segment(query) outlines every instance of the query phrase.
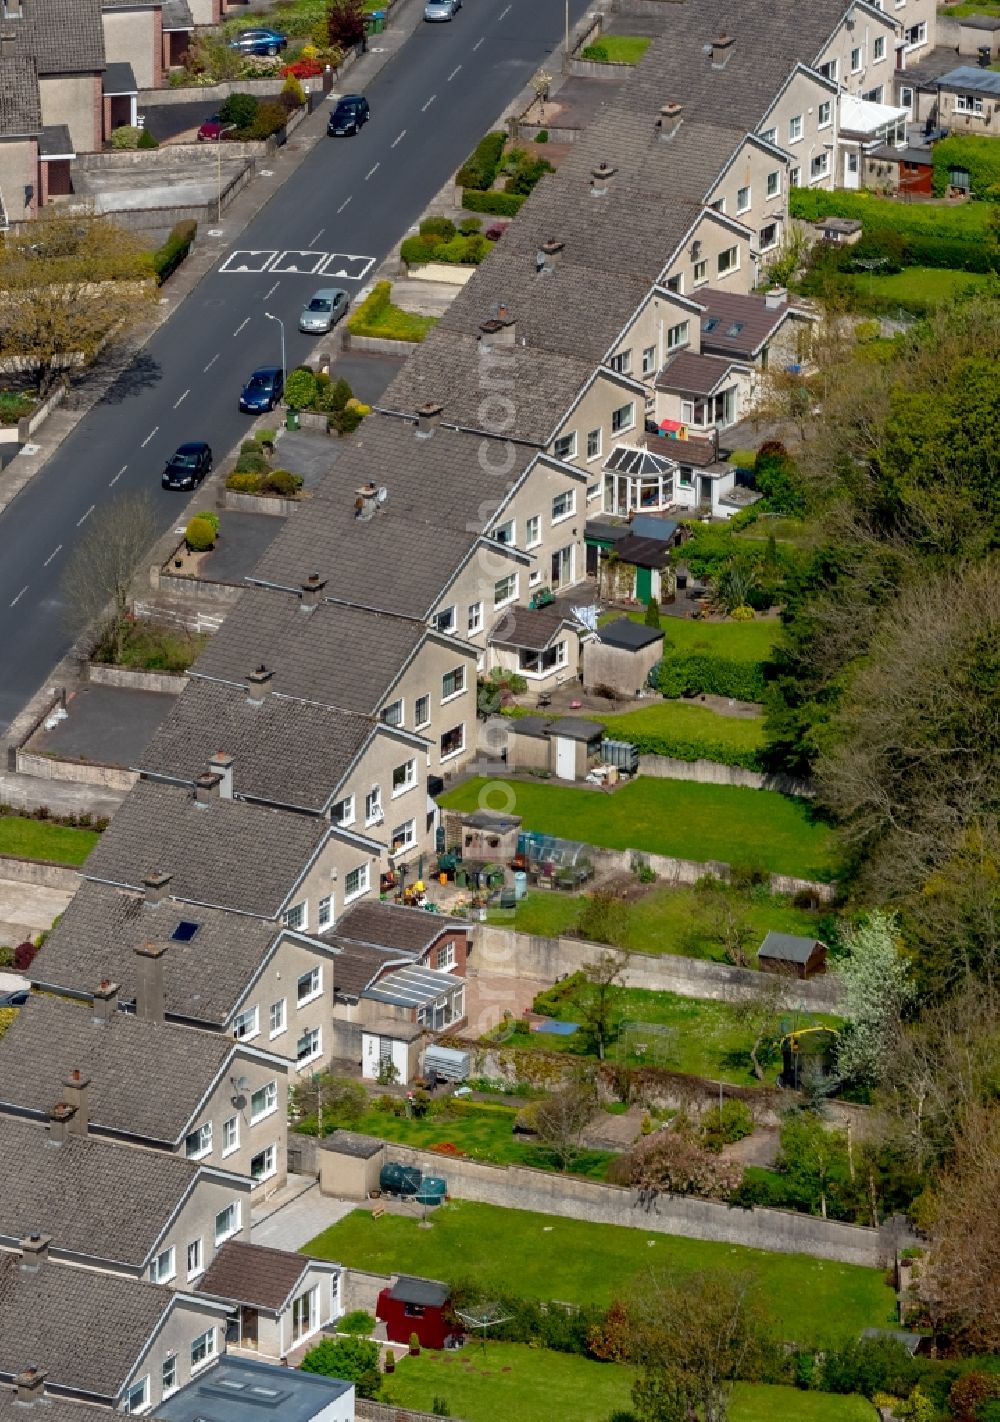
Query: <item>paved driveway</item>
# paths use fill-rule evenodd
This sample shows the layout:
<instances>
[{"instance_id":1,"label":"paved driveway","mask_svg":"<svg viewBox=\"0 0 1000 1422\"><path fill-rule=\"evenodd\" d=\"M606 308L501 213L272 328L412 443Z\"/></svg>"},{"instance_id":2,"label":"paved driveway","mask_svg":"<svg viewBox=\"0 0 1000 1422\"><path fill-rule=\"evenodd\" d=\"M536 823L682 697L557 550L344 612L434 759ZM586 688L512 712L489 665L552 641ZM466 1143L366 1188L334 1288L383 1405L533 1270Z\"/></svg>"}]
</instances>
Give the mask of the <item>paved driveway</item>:
<instances>
[{"instance_id":1,"label":"paved driveway","mask_svg":"<svg viewBox=\"0 0 1000 1422\"><path fill-rule=\"evenodd\" d=\"M313 1184L286 1203L268 1213L268 1202L253 1212L251 1235L252 1243L290 1251L298 1250L317 1235L359 1207L357 1202L337 1200L320 1194L318 1182Z\"/></svg>"}]
</instances>

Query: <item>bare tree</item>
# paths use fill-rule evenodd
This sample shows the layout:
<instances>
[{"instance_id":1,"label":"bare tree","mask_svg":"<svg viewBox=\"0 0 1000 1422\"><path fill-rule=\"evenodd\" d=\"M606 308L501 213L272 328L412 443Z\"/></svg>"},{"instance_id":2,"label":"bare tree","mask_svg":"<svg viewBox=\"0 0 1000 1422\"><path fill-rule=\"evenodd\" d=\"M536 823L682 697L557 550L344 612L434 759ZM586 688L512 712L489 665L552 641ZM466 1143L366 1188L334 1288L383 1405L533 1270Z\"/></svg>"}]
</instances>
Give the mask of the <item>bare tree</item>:
<instances>
[{"instance_id":1,"label":"bare tree","mask_svg":"<svg viewBox=\"0 0 1000 1422\"><path fill-rule=\"evenodd\" d=\"M723 949L729 962L736 966L744 967L748 966L748 952L754 936L753 926L748 914L749 898L734 887L713 878L706 878L697 885L697 902L703 920L706 935L718 942Z\"/></svg>"},{"instance_id":2,"label":"bare tree","mask_svg":"<svg viewBox=\"0 0 1000 1422\"><path fill-rule=\"evenodd\" d=\"M733 1004L732 1008L735 1019L746 1031L749 1042L749 1055L754 1074L762 1082L765 1078L765 1047L776 1040L779 1033L783 996L783 990L780 978L761 973L752 996Z\"/></svg>"},{"instance_id":3,"label":"bare tree","mask_svg":"<svg viewBox=\"0 0 1000 1422\"><path fill-rule=\"evenodd\" d=\"M149 256L135 235L117 227L103 216L45 208L36 220L5 233L0 253L0 357L15 361L17 368L35 379L43 396L72 365L91 359L105 337L135 325L152 307L155 289Z\"/></svg>"},{"instance_id":4,"label":"bare tree","mask_svg":"<svg viewBox=\"0 0 1000 1422\"><path fill-rule=\"evenodd\" d=\"M144 494L122 496L88 522L86 532L67 563L63 579L63 589L68 602L68 615L75 630L79 632L92 625L96 628L99 640L105 642L114 662L120 662L124 649L132 603L132 586L137 573L157 535L157 528L151 500Z\"/></svg>"},{"instance_id":5,"label":"bare tree","mask_svg":"<svg viewBox=\"0 0 1000 1422\"><path fill-rule=\"evenodd\" d=\"M583 1134L597 1108L597 1092L593 1082L581 1080L564 1087L539 1103L535 1115L536 1131L539 1138L553 1154L562 1170L567 1171L581 1151Z\"/></svg>"}]
</instances>

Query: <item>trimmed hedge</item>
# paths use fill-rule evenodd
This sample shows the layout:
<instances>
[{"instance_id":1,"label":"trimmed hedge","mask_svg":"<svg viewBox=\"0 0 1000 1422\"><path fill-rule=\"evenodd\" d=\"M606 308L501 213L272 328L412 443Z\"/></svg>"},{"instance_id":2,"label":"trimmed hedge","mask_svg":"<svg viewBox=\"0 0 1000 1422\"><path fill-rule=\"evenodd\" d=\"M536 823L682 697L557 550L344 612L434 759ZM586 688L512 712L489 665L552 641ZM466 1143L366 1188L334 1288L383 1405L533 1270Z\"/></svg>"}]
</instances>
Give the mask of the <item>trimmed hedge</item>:
<instances>
[{"instance_id":1,"label":"trimmed hedge","mask_svg":"<svg viewBox=\"0 0 1000 1422\"><path fill-rule=\"evenodd\" d=\"M458 186L476 189L489 189L496 178L506 140L506 134L501 131L492 131L484 136L479 142L473 152L461 167L456 175L456 182Z\"/></svg>"},{"instance_id":2,"label":"trimmed hedge","mask_svg":"<svg viewBox=\"0 0 1000 1422\"><path fill-rule=\"evenodd\" d=\"M649 734L637 733L631 730L621 732L621 738L635 745L640 755L653 755L673 758L689 762L707 760L755 771L763 768L760 753L728 744L707 734Z\"/></svg>"},{"instance_id":3,"label":"trimmed hedge","mask_svg":"<svg viewBox=\"0 0 1000 1422\"><path fill-rule=\"evenodd\" d=\"M462 206L469 211L499 216L515 217L526 200L525 196L514 193L464 189Z\"/></svg>"},{"instance_id":4,"label":"trimmed hedge","mask_svg":"<svg viewBox=\"0 0 1000 1422\"><path fill-rule=\"evenodd\" d=\"M987 199L1000 197L1000 147L994 138L974 135L953 135L935 144L932 149L933 163L933 188L935 195L941 196L947 191L949 171L954 168L969 172L971 193L974 198Z\"/></svg>"},{"instance_id":5,"label":"trimmed hedge","mask_svg":"<svg viewBox=\"0 0 1000 1422\"><path fill-rule=\"evenodd\" d=\"M187 256L194 241L197 230L197 222L193 220L183 220L174 226L164 244L152 253L152 268L159 285L165 282Z\"/></svg>"},{"instance_id":6,"label":"trimmed hedge","mask_svg":"<svg viewBox=\"0 0 1000 1422\"><path fill-rule=\"evenodd\" d=\"M863 243L835 251L836 265L842 269L860 256L885 256L899 268L907 264L975 271L990 271L997 263L991 255L988 226L992 204L973 202L951 207L905 204L864 193L793 189L789 199L791 217L815 223L828 215L861 219L863 226Z\"/></svg>"},{"instance_id":7,"label":"trimmed hedge","mask_svg":"<svg viewBox=\"0 0 1000 1422\"><path fill-rule=\"evenodd\" d=\"M428 332L437 322L436 318L408 312L394 305L391 300L391 282L385 281L376 284L372 291L348 319L348 331L357 336L418 342L423 340Z\"/></svg>"},{"instance_id":8,"label":"trimmed hedge","mask_svg":"<svg viewBox=\"0 0 1000 1422\"><path fill-rule=\"evenodd\" d=\"M737 700L760 703L764 700L765 690L764 665L758 662L741 662L704 653L667 653L660 664L658 686L664 697L676 698L688 694L716 695ZM725 759L713 754L706 758ZM742 760L729 763L743 764Z\"/></svg>"}]
</instances>

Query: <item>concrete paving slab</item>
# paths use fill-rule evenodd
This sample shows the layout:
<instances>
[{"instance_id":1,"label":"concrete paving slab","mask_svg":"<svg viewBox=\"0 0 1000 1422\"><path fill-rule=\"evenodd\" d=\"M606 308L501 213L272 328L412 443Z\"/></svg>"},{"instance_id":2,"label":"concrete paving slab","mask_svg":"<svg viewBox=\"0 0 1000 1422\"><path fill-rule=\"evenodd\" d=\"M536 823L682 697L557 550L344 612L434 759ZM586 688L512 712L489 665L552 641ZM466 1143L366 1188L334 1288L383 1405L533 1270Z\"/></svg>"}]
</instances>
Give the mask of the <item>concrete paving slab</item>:
<instances>
[{"instance_id":1,"label":"concrete paving slab","mask_svg":"<svg viewBox=\"0 0 1000 1422\"><path fill-rule=\"evenodd\" d=\"M319 1234L358 1208L358 1202L334 1199L320 1194L318 1182L313 1182L312 1187L276 1209L269 1210L267 1201L259 1210L252 1211L251 1243L291 1251L298 1250Z\"/></svg>"},{"instance_id":2,"label":"concrete paving slab","mask_svg":"<svg viewBox=\"0 0 1000 1422\"><path fill-rule=\"evenodd\" d=\"M175 697L165 694L88 684L71 693L67 700L68 716L49 731L41 730L30 740L28 748L36 752L49 753L62 758L127 768L135 766L156 730L175 704Z\"/></svg>"},{"instance_id":3,"label":"concrete paving slab","mask_svg":"<svg viewBox=\"0 0 1000 1422\"><path fill-rule=\"evenodd\" d=\"M65 911L72 896L72 892L0 878L0 943L12 946L51 928L55 918Z\"/></svg>"},{"instance_id":4,"label":"concrete paving slab","mask_svg":"<svg viewBox=\"0 0 1000 1422\"><path fill-rule=\"evenodd\" d=\"M218 111L218 101L200 101L176 104L157 104L145 103L143 107L146 128L162 144L198 128Z\"/></svg>"},{"instance_id":5,"label":"concrete paving slab","mask_svg":"<svg viewBox=\"0 0 1000 1422\"><path fill-rule=\"evenodd\" d=\"M210 580L241 584L285 525L285 520L277 516L221 509L218 513L219 521L219 539L214 549L205 559L201 568L202 575Z\"/></svg>"}]
</instances>

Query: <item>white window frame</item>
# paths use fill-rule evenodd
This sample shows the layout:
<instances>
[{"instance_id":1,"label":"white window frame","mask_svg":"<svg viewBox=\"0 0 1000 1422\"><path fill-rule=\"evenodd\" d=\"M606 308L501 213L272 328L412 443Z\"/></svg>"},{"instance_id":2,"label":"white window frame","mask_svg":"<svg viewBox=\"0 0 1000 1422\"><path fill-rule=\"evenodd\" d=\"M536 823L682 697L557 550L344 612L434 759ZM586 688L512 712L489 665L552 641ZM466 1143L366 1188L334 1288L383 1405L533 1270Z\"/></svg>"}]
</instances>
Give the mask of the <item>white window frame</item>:
<instances>
[{"instance_id":1,"label":"white window frame","mask_svg":"<svg viewBox=\"0 0 1000 1422\"><path fill-rule=\"evenodd\" d=\"M801 172L800 168L797 166L790 169L789 182L790 188L794 188L800 186Z\"/></svg>"},{"instance_id":2,"label":"white window frame","mask_svg":"<svg viewBox=\"0 0 1000 1422\"><path fill-rule=\"evenodd\" d=\"M417 731L431 722L431 696L429 692L414 698L414 727ZM369 820L366 807L366 822Z\"/></svg>"},{"instance_id":3,"label":"white window frame","mask_svg":"<svg viewBox=\"0 0 1000 1422\"><path fill-rule=\"evenodd\" d=\"M855 46L851 48L850 57L851 74L856 74L862 71L864 67L864 57L863 46Z\"/></svg>"},{"instance_id":4,"label":"white window frame","mask_svg":"<svg viewBox=\"0 0 1000 1422\"><path fill-rule=\"evenodd\" d=\"M576 511L576 489L570 489L561 491L552 498L551 523L554 526L574 516ZM562 511L557 513L557 508L562 505Z\"/></svg>"},{"instance_id":5,"label":"white window frame","mask_svg":"<svg viewBox=\"0 0 1000 1422\"><path fill-rule=\"evenodd\" d=\"M587 486L586 493L586 498L588 503L600 498L602 495L602 482L598 482Z\"/></svg>"},{"instance_id":6,"label":"white window frame","mask_svg":"<svg viewBox=\"0 0 1000 1422\"><path fill-rule=\"evenodd\" d=\"M329 928L333 921L333 894L320 897L317 906L317 921L316 928L317 932L322 932Z\"/></svg>"},{"instance_id":7,"label":"white window frame","mask_svg":"<svg viewBox=\"0 0 1000 1422\"><path fill-rule=\"evenodd\" d=\"M708 274L708 263L707 258L694 262L693 271L693 285L697 287L707 284L709 279Z\"/></svg>"},{"instance_id":8,"label":"white window frame","mask_svg":"<svg viewBox=\"0 0 1000 1422\"><path fill-rule=\"evenodd\" d=\"M468 679L465 666L462 664L457 667L453 668L442 676L442 687L441 706L468 692ZM445 692L450 677L455 683L455 690Z\"/></svg>"},{"instance_id":9,"label":"white window frame","mask_svg":"<svg viewBox=\"0 0 1000 1422\"><path fill-rule=\"evenodd\" d=\"M538 586L542 580L542 573L540 569L536 568L529 573L528 582L528 587L531 588Z\"/></svg>"},{"instance_id":10,"label":"white window frame","mask_svg":"<svg viewBox=\"0 0 1000 1422\"><path fill-rule=\"evenodd\" d=\"M819 66L819 72L827 79L835 83L838 81L839 69L839 59L835 58Z\"/></svg>"},{"instance_id":11,"label":"white window frame","mask_svg":"<svg viewBox=\"0 0 1000 1422\"><path fill-rule=\"evenodd\" d=\"M161 1400L164 1400L178 1390L178 1385L177 1353L170 1353L164 1357L161 1366Z\"/></svg>"},{"instance_id":12,"label":"white window frame","mask_svg":"<svg viewBox=\"0 0 1000 1422\"><path fill-rule=\"evenodd\" d=\"M174 1246L170 1245L159 1253L152 1261L150 1267L150 1281L154 1284L165 1284L176 1277L176 1251Z\"/></svg>"},{"instance_id":13,"label":"white window frame","mask_svg":"<svg viewBox=\"0 0 1000 1422\"><path fill-rule=\"evenodd\" d=\"M239 1150L240 1144L239 1116L236 1114L224 1120L222 1128L222 1146L221 1155L223 1159Z\"/></svg>"},{"instance_id":14,"label":"white window frame","mask_svg":"<svg viewBox=\"0 0 1000 1422\"><path fill-rule=\"evenodd\" d=\"M382 723L393 727L402 727L405 719L405 698L398 698L382 707L381 717Z\"/></svg>"},{"instance_id":15,"label":"white window frame","mask_svg":"<svg viewBox=\"0 0 1000 1422\"><path fill-rule=\"evenodd\" d=\"M955 94L954 107L956 112L981 115L983 111L983 101L981 97L963 94Z\"/></svg>"},{"instance_id":16,"label":"white window frame","mask_svg":"<svg viewBox=\"0 0 1000 1422\"><path fill-rule=\"evenodd\" d=\"M788 123L788 143L796 143L802 141L804 134L804 123L802 114L798 114L790 117Z\"/></svg>"},{"instance_id":17,"label":"white window frame","mask_svg":"<svg viewBox=\"0 0 1000 1422\"><path fill-rule=\"evenodd\" d=\"M443 763L459 755L463 754L466 748L466 730L465 723L463 722L441 734L439 741L439 762ZM461 731L461 744L454 749L446 752L441 747L446 738L453 735L457 731Z\"/></svg>"},{"instance_id":18,"label":"white window frame","mask_svg":"<svg viewBox=\"0 0 1000 1422\"><path fill-rule=\"evenodd\" d=\"M493 601L494 611L507 606L517 601L518 595L518 575L515 571L497 580L494 585ZM501 589L507 590L501 593Z\"/></svg>"},{"instance_id":19,"label":"white window frame","mask_svg":"<svg viewBox=\"0 0 1000 1422\"><path fill-rule=\"evenodd\" d=\"M631 401L613 411L611 418L611 429L613 434L626 433L635 427L635 402Z\"/></svg>"},{"instance_id":20,"label":"white window frame","mask_svg":"<svg viewBox=\"0 0 1000 1422\"><path fill-rule=\"evenodd\" d=\"M810 167L810 180L815 181L819 180L829 175L830 169L830 155L825 150L816 154L811 158Z\"/></svg>"},{"instance_id":21,"label":"white window frame","mask_svg":"<svg viewBox=\"0 0 1000 1422\"><path fill-rule=\"evenodd\" d=\"M516 545L516 520L510 519L504 523L494 527L492 535L494 540L507 546Z\"/></svg>"},{"instance_id":22,"label":"white window frame","mask_svg":"<svg viewBox=\"0 0 1000 1422\"><path fill-rule=\"evenodd\" d=\"M762 141L767 143L774 144L776 141L777 131L776 127L772 127L766 130L765 130L759 135Z\"/></svg>"},{"instance_id":23,"label":"white window frame","mask_svg":"<svg viewBox=\"0 0 1000 1422\"><path fill-rule=\"evenodd\" d=\"M577 434L575 431L562 435L553 440L553 454L555 458L565 461L575 459L577 451Z\"/></svg>"},{"instance_id":24,"label":"white window frame","mask_svg":"<svg viewBox=\"0 0 1000 1422\"><path fill-rule=\"evenodd\" d=\"M743 185L737 189L736 206L736 215L739 215L749 210L752 205L752 189L751 185Z\"/></svg>"},{"instance_id":25,"label":"white window frame","mask_svg":"<svg viewBox=\"0 0 1000 1422\"><path fill-rule=\"evenodd\" d=\"M204 1370L215 1359L217 1352L217 1331L214 1326L192 1340L190 1353L192 1377ZM196 1359L196 1352L200 1354Z\"/></svg>"},{"instance_id":26,"label":"white window frame","mask_svg":"<svg viewBox=\"0 0 1000 1422\"><path fill-rule=\"evenodd\" d=\"M251 1128L278 1110L278 1096L277 1079L272 1079L252 1093L250 1099L250 1122ZM263 1097L263 1105L259 1108L255 1107L254 1102L257 1097Z\"/></svg>"},{"instance_id":27,"label":"white window frame","mask_svg":"<svg viewBox=\"0 0 1000 1422\"><path fill-rule=\"evenodd\" d=\"M185 1158L192 1160L200 1160L211 1154L212 1148L213 1126L211 1120L203 1123L193 1131L189 1132L185 1139ZM190 1143L197 1137L200 1143L194 1150L190 1150Z\"/></svg>"},{"instance_id":28,"label":"white window frame","mask_svg":"<svg viewBox=\"0 0 1000 1422\"><path fill-rule=\"evenodd\" d=\"M289 908L283 915L283 923L285 927L294 932L306 932L308 928L308 900L303 900Z\"/></svg>"},{"instance_id":29,"label":"white window frame","mask_svg":"<svg viewBox=\"0 0 1000 1422\"><path fill-rule=\"evenodd\" d=\"M540 514L533 514L526 519L525 532L525 549L532 549L540 545L542 541L542 519Z\"/></svg>"},{"instance_id":30,"label":"white window frame","mask_svg":"<svg viewBox=\"0 0 1000 1422\"><path fill-rule=\"evenodd\" d=\"M927 27L926 22L920 22L907 28L904 32L904 41L907 52L926 43L927 39ZM911 38L914 34L916 38Z\"/></svg>"},{"instance_id":31,"label":"white window frame","mask_svg":"<svg viewBox=\"0 0 1000 1422\"><path fill-rule=\"evenodd\" d=\"M453 604L437 611L433 616L432 621L435 630L442 635L454 635L457 625L457 609Z\"/></svg>"},{"instance_id":32,"label":"white window frame","mask_svg":"<svg viewBox=\"0 0 1000 1422\"><path fill-rule=\"evenodd\" d=\"M766 196L768 200L781 196L781 169L768 172L766 179Z\"/></svg>"},{"instance_id":33,"label":"white window frame","mask_svg":"<svg viewBox=\"0 0 1000 1422\"><path fill-rule=\"evenodd\" d=\"M630 373L631 369L632 354L631 347L612 356L609 362L610 368L616 373L625 375Z\"/></svg>"},{"instance_id":34,"label":"white window frame","mask_svg":"<svg viewBox=\"0 0 1000 1422\"><path fill-rule=\"evenodd\" d=\"M435 962L434 967L436 971L448 972L454 967L456 960L456 948L454 940L449 940L437 948L435 955Z\"/></svg>"},{"instance_id":35,"label":"white window frame","mask_svg":"<svg viewBox=\"0 0 1000 1422\"><path fill-rule=\"evenodd\" d=\"M186 1249L186 1275L189 1282L204 1273L204 1254L203 1237L200 1236L188 1242ZM192 1265L192 1252L194 1256L194 1262Z\"/></svg>"},{"instance_id":36,"label":"white window frame","mask_svg":"<svg viewBox=\"0 0 1000 1422\"><path fill-rule=\"evenodd\" d=\"M879 35L874 38L873 47L873 63L883 62L887 56L887 50L886 37L883 35Z\"/></svg>"},{"instance_id":37,"label":"white window frame","mask_svg":"<svg viewBox=\"0 0 1000 1422\"><path fill-rule=\"evenodd\" d=\"M213 1224L213 1231L216 1250L222 1244L240 1232L241 1226L241 1208L240 1201L232 1201L216 1214ZM219 1223L223 1218L231 1219L232 1223L230 1227L224 1227L220 1233Z\"/></svg>"},{"instance_id":38,"label":"white window frame","mask_svg":"<svg viewBox=\"0 0 1000 1422\"><path fill-rule=\"evenodd\" d=\"M417 783L416 758L410 758L394 768L392 772L391 791L391 799L396 799L407 793L415 787ZM401 777L397 784L397 777L401 772Z\"/></svg>"},{"instance_id":39,"label":"white window frame","mask_svg":"<svg viewBox=\"0 0 1000 1422\"><path fill-rule=\"evenodd\" d=\"M383 817L383 811L380 785L375 785L366 793L365 804L365 825L369 826L379 823ZM429 694L426 698L429 706L430 700ZM427 721L421 724L428 724L430 720L429 715Z\"/></svg>"},{"instance_id":40,"label":"white window frame","mask_svg":"<svg viewBox=\"0 0 1000 1422\"><path fill-rule=\"evenodd\" d=\"M819 129L824 129L832 125L832 101L828 100L823 100L818 107L818 120L817 125Z\"/></svg>"},{"instance_id":41,"label":"white window frame","mask_svg":"<svg viewBox=\"0 0 1000 1422\"><path fill-rule=\"evenodd\" d=\"M721 251L717 255L717 274L722 278L740 269L740 248L738 243ZM733 257L732 261L723 268L722 262L724 257Z\"/></svg>"},{"instance_id":42,"label":"white window frame","mask_svg":"<svg viewBox=\"0 0 1000 1422\"><path fill-rule=\"evenodd\" d=\"M657 346L654 344L642 349L642 375L647 376L655 374L657 366Z\"/></svg>"},{"instance_id":43,"label":"white window frame","mask_svg":"<svg viewBox=\"0 0 1000 1422\"><path fill-rule=\"evenodd\" d=\"M349 826L355 822L356 815L355 798L354 794L348 794L331 807L331 824L344 828Z\"/></svg>"},{"instance_id":44,"label":"white window frame","mask_svg":"<svg viewBox=\"0 0 1000 1422\"><path fill-rule=\"evenodd\" d=\"M297 1070L301 1070L310 1065L322 1057L322 1029L318 1026L314 1026L303 1031L296 1043L296 1064ZM312 1050L306 1055L300 1056L300 1045L307 1040L313 1040Z\"/></svg>"},{"instance_id":45,"label":"white window frame","mask_svg":"<svg viewBox=\"0 0 1000 1422\"><path fill-rule=\"evenodd\" d=\"M345 878L345 895L344 899L345 905L350 902L368 892L370 881L370 866L365 863L348 872ZM353 882L357 887L351 888Z\"/></svg>"},{"instance_id":46,"label":"white window frame","mask_svg":"<svg viewBox=\"0 0 1000 1422\"><path fill-rule=\"evenodd\" d=\"M271 1004L269 1008L269 1039L272 1040L281 1035L287 1030L287 999L282 997Z\"/></svg>"},{"instance_id":47,"label":"white window frame","mask_svg":"<svg viewBox=\"0 0 1000 1422\"><path fill-rule=\"evenodd\" d=\"M771 250L778 245L779 240L780 226L777 221L773 221L766 224L760 230L758 235L759 245L759 251L762 253ZM773 233L771 240L767 240L766 233Z\"/></svg>"},{"instance_id":48,"label":"white window frame","mask_svg":"<svg viewBox=\"0 0 1000 1422\"><path fill-rule=\"evenodd\" d=\"M321 996L323 989L323 973L321 964L316 964L298 977L296 983L296 1008L300 1009L314 1001ZM310 984L303 995L303 984L308 980Z\"/></svg>"},{"instance_id":49,"label":"white window frame","mask_svg":"<svg viewBox=\"0 0 1000 1422\"><path fill-rule=\"evenodd\" d=\"M255 1005L241 1011L233 1018L232 1033L234 1039L240 1041L249 1041L259 1035L259 1007Z\"/></svg>"},{"instance_id":50,"label":"white window frame","mask_svg":"<svg viewBox=\"0 0 1000 1422\"><path fill-rule=\"evenodd\" d=\"M249 1172L253 1184L252 1188L257 1186L274 1177L277 1173L277 1148L275 1144L271 1143L255 1153L251 1158ZM258 1175L254 1175L254 1164L262 1157L269 1159L269 1168L263 1171Z\"/></svg>"},{"instance_id":51,"label":"white window frame","mask_svg":"<svg viewBox=\"0 0 1000 1422\"><path fill-rule=\"evenodd\" d=\"M690 343L690 320L684 320L667 329L666 337L668 353L687 347Z\"/></svg>"},{"instance_id":52,"label":"white window frame","mask_svg":"<svg viewBox=\"0 0 1000 1422\"><path fill-rule=\"evenodd\" d=\"M319 1285L314 1285L293 1299L291 1313L292 1341L293 1347L312 1336L319 1329ZM304 1327L301 1315L304 1305L307 1316Z\"/></svg>"},{"instance_id":53,"label":"white window frame","mask_svg":"<svg viewBox=\"0 0 1000 1422\"><path fill-rule=\"evenodd\" d=\"M484 622L484 610L482 600L468 605L468 634L475 635L483 630Z\"/></svg>"},{"instance_id":54,"label":"white window frame","mask_svg":"<svg viewBox=\"0 0 1000 1422\"><path fill-rule=\"evenodd\" d=\"M416 819L412 818L394 827L389 836L390 851L393 855L405 853L416 845L417 841Z\"/></svg>"},{"instance_id":55,"label":"white window frame","mask_svg":"<svg viewBox=\"0 0 1000 1422\"><path fill-rule=\"evenodd\" d=\"M122 1410L127 1414L135 1415L146 1411L150 1405L150 1390L149 1375L147 1374L136 1382L131 1384L126 1392ZM134 1395L139 1394L138 1400L133 1401Z\"/></svg>"}]
</instances>

